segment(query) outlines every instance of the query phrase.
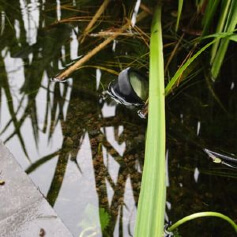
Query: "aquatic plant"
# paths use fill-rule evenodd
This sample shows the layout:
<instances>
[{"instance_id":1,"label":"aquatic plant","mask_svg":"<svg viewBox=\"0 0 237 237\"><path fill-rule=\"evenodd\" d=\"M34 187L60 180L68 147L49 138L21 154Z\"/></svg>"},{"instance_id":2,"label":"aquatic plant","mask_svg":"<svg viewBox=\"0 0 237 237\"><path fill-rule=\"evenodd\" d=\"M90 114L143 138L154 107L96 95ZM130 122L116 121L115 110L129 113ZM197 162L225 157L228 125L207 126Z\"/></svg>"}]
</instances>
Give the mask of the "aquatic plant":
<instances>
[{"instance_id":1,"label":"aquatic plant","mask_svg":"<svg viewBox=\"0 0 237 237\"><path fill-rule=\"evenodd\" d=\"M237 233L237 225L232 219L227 216L217 212L213 212L209 211L211 212L201 212L192 214L181 219L175 223L173 224L169 227L167 227L167 231L170 232L174 232L174 230L178 228L180 226L187 222L198 218L207 217L214 217L221 218L223 220L228 222L233 228L236 233Z\"/></svg>"},{"instance_id":2,"label":"aquatic plant","mask_svg":"<svg viewBox=\"0 0 237 237\"><path fill-rule=\"evenodd\" d=\"M149 111L146 144L145 160L142 180L141 191L139 201L137 219L135 232L135 236L162 236L163 230L166 191L165 182L165 143L166 139L165 134L165 121L164 96L170 93L175 83L177 83L184 72L197 57L215 43L219 42L220 38L226 38L231 34L232 34L236 24L236 16L233 22L230 23L231 26L229 31L225 34L214 36L216 38L204 46L184 63L176 72L164 90L164 76L163 51L161 27L161 1L158 1L158 6L155 11L153 17L153 23L151 28L150 49L150 70L149 105ZM167 230L172 231L182 223L193 218L204 216L217 216L229 222L237 232L237 225L230 218L219 213L211 212L206 212L204 213L196 213L191 216L184 218L173 225ZM212 76L216 78L223 60L217 59L220 63L217 68L214 64L212 70ZM179 1L179 5L178 16L176 26L176 32L178 28L183 1ZM226 45L223 50L226 50L228 43L228 39L225 39ZM223 59L225 53L221 53ZM220 51L223 51L222 46Z\"/></svg>"},{"instance_id":3,"label":"aquatic plant","mask_svg":"<svg viewBox=\"0 0 237 237\"><path fill-rule=\"evenodd\" d=\"M149 82L149 112L146 138L145 161L143 171L141 189L138 206L137 220L136 221L135 236L162 236L164 225L164 219L166 196L165 171L166 173L165 162L165 148L166 140L165 129L166 131L165 122L165 102L164 79L163 43L162 40L161 13L161 1L159 1L154 13L151 29L150 48L150 59Z\"/></svg>"},{"instance_id":4,"label":"aquatic plant","mask_svg":"<svg viewBox=\"0 0 237 237\"><path fill-rule=\"evenodd\" d=\"M92 160L94 171L96 191L98 196L101 231L105 235L112 236L118 219L119 233L123 233L123 215L125 186L126 180L131 180L135 204L137 204L143 157L143 141L135 145L134 134L144 133L144 121L133 122L131 112L119 107L117 111L122 111L124 115L109 119L102 118L100 110L103 103L97 106L102 83L105 88L120 70L132 66L145 71L150 67L150 97L145 162L143 177L142 191L140 196L136 228L136 235L148 233L160 236L163 232L165 200L165 142L171 151L179 147L181 155L176 159L176 154L171 154L173 158L171 162L179 162L174 168L187 173L188 179L196 164L189 161L184 165L185 156L192 157L199 164L205 164L198 170L203 174L215 177L225 177L236 180L236 173L221 169L209 168L202 152L207 143L220 148L226 147L222 140L231 141L228 147L235 149L235 135L226 134L225 129L220 130L221 125L228 123L229 134L236 132L236 101L235 90L225 93L226 101L221 100L209 78L209 69L212 73L212 78L220 79L220 69L226 59L232 58L225 52L236 39L236 1L177 1L170 1L162 6L163 30L165 34L161 35L161 5L153 13L152 9L156 1L143 1L140 6L141 12L137 16L137 24L130 26L134 5L131 1L115 1L122 9L120 14L109 18L115 2L106 0L98 2L77 0L75 6L68 3L51 3L39 4L40 25L36 30L38 44L30 45L27 41L20 1L14 1L14 5L0 0L2 13L1 24L1 85L1 93L6 96L7 103L6 107L11 116L1 131L6 143L17 138L26 157L31 148L20 131L25 121L29 120L32 126L35 144L39 143L39 134L46 134L49 144L53 139L57 126L60 126L63 139L59 147L31 163L26 170L29 174L53 159L57 159L50 187L46 196L53 206L58 199L68 165L72 160L75 164L81 176L83 170L77 162L77 155L81 148L81 142L88 133L93 156ZM15 108L14 93L9 82L11 77L3 66L7 66L5 58L8 54L14 57L20 57L23 63L25 80L21 89L20 103ZM129 145L128 131L132 131L133 148L127 147L123 157L112 147L104 132L104 126L114 126L116 135L119 125L125 129L119 139ZM115 160L119 167L117 180L113 180L103 159L102 148ZM42 83L44 76L50 77L64 73L59 79L70 76L62 70L71 68L70 74L74 83L54 84L49 81ZM46 90L45 98L41 98L46 107L42 126L38 118L39 106L36 102L40 90ZM70 39L73 31L73 37L79 37L80 43L78 59L71 59L69 55L71 50ZM94 92L94 69L102 70L104 74L98 91ZM207 131L200 140L194 127L194 121L203 121ZM106 189L106 181L111 186L114 194L110 203ZM180 206L174 206L169 217L174 220ZM164 103L164 93L166 93L166 100L168 117L165 118ZM113 53L109 46L112 42L116 43L117 51ZM151 35L147 29L153 16ZM134 157L134 150L139 150L139 159ZM165 123L168 123L167 130L169 136L165 138ZM58 19L57 12L59 8L62 18ZM227 189L234 193L235 189L231 186ZM216 28L214 18L220 22ZM15 30L19 23L19 35ZM181 213L185 212L187 207L183 206ZM174 192L176 188L172 187L169 193ZM185 198L189 195L187 192L182 194ZM82 80L92 74L89 80ZM139 163L139 168L135 167L135 162ZM96 106L88 111L92 104ZM75 35L82 32L81 37ZM151 53L149 65L149 49ZM87 223L85 230L91 225ZM164 92L164 82L166 82L166 87ZM234 67L231 75L235 74ZM186 146L192 147L187 151ZM33 57L28 57L31 52ZM12 124L13 130L9 129Z\"/></svg>"},{"instance_id":5,"label":"aquatic plant","mask_svg":"<svg viewBox=\"0 0 237 237\"><path fill-rule=\"evenodd\" d=\"M205 14L203 20L203 35L207 34L207 32L211 22L214 21L214 17L217 10L220 11L219 15L218 24L217 24L215 33L220 33L224 32L233 34L236 28L237 20L237 2L234 0L220 1L222 2L215 0L209 0L206 9ZM231 39L230 37L226 37L226 38L216 41L212 48L211 53L211 57L210 61L211 65L211 74L214 82L219 74L219 73L224 60L229 43Z\"/></svg>"}]
</instances>

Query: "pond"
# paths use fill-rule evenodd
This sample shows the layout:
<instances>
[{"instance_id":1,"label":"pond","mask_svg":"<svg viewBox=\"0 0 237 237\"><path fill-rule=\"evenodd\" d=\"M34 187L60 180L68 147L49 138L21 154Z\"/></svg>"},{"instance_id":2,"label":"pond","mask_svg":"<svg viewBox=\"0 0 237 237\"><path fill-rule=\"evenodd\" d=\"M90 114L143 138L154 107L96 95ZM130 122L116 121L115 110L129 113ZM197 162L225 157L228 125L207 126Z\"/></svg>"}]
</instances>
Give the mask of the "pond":
<instances>
[{"instance_id":1,"label":"pond","mask_svg":"<svg viewBox=\"0 0 237 237\"><path fill-rule=\"evenodd\" d=\"M84 42L78 43L78 39L100 5L95 4L91 1L24 1L0 1L1 16L0 107L0 137L35 184L53 207L74 236L133 236L144 160L146 127L148 120L139 117L136 110L116 103L109 97L103 99L103 93L123 68L135 67L147 75L149 65L149 27L152 17L148 16L139 23L139 29L128 31L114 40L71 75L62 83L53 81L52 78L98 45L119 27L124 24L124 17L130 14L134 3L118 1L110 4L103 16L99 18L91 33L85 37ZM209 149L235 158L237 153L237 136L236 47L231 46L219 80L214 84L207 80L199 70L178 90L168 96L166 101L167 145L166 159L167 165L167 191L166 222L174 222L189 214L202 211L216 211L227 215L236 221L237 215L236 198L237 194L236 183L237 174L235 168L213 163L203 149ZM235 236L230 226L221 220L213 218L207 218L187 223L179 229L180 236ZM170 38L165 38L164 42L168 44Z\"/></svg>"}]
</instances>

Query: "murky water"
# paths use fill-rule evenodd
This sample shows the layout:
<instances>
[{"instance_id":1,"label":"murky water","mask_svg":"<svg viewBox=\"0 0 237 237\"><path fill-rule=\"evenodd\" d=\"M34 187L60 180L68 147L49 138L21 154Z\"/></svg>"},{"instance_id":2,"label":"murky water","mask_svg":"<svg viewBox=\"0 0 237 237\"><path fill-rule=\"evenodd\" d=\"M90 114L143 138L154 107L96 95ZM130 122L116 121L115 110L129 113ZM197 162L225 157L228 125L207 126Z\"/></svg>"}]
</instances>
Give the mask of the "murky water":
<instances>
[{"instance_id":1,"label":"murky water","mask_svg":"<svg viewBox=\"0 0 237 237\"><path fill-rule=\"evenodd\" d=\"M22 1L14 1L14 3L0 2L1 10L1 32L0 45L1 49L0 74L1 99L0 124L0 137L45 196L64 222L75 236L133 236L134 226L143 165L146 120L137 117L137 112L116 104L109 98L101 100L102 93L116 76L102 69L109 68L117 73L131 62L130 60L148 51L141 40L128 38L115 41L63 83L52 82L50 79L75 59L82 55L99 43L101 39L89 37L86 42L79 47L77 39L79 33L87 24L85 12L95 11L98 6L89 7L76 0L67 4L53 3L37 1L27 4ZM217 211L227 215L236 220L237 213L236 196L236 170L212 162L202 150L206 148L216 151L237 154L236 91L236 74L232 58L227 64L225 74L215 87L220 102L211 94L205 79L198 77L190 82L189 86L178 93L167 97L167 202L166 221L175 221L187 215L201 211ZM234 236L231 227L222 221L209 218L188 223L179 230L183 236ZM78 17L68 23L59 24L55 22L71 17ZM119 19L120 8L113 6L110 10ZM133 61L134 66L139 66L149 56ZM106 21L104 26L112 28Z\"/></svg>"}]
</instances>

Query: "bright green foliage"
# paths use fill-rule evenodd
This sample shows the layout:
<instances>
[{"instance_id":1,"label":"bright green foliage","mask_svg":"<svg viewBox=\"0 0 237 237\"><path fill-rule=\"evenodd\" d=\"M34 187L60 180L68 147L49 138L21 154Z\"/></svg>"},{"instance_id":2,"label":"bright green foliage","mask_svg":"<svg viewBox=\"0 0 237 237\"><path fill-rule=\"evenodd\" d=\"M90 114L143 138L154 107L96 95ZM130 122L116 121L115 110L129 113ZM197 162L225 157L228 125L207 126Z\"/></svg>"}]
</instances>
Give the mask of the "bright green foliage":
<instances>
[{"instance_id":1,"label":"bright green foliage","mask_svg":"<svg viewBox=\"0 0 237 237\"><path fill-rule=\"evenodd\" d=\"M161 23L161 3L159 2L154 14L151 30L150 49L150 67L149 90L149 111L147 133L146 141L145 160L144 168L143 172L141 190L139 200L135 232L135 237L142 237L146 236L159 237L163 235L166 194L165 176L165 143L166 139L165 134L165 106L164 83L164 73L163 50Z\"/></svg>"},{"instance_id":2,"label":"bright green foliage","mask_svg":"<svg viewBox=\"0 0 237 237\"><path fill-rule=\"evenodd\" d=\"M223 13L220 19L217 30L220 31L229 33L233 32L236 28L237 22L237 2L236 0L232 0L231 3L228 4L229 1L226 1L223 5ZM230 40L227 38L221 40L219 45L215 45L213 46L212 57L211 64L212 62L212 68L211 70L212 76L214 80L216 79L218 75L226 53L229 43Z\"/></svg>"},{"instance_id":3,"label":"bright green foliage","mask_svg":"<svg viewBox=\"0 0 237 237\"><path fill-rule=\"evenodd\" d=\"M213 20L214 14L215 14L220 1L221 0L211 0L210 2L209 0L206 8L205 14L202 21L203 27L203 35L206 35Z\"/></svg>"},{"instance_id":4,"label":"bright green foliage","mask_svg":"<svg viewBox=\"0 0 237 237\"><path fill-rule=\"evenodd\" d=\"M183 5L183 0L179 0L178 5L178 12L176 25L175 29L176 33L178 31L180 19L182 11Z\"/></svg>"},{"instance_id":5,"label":"bright green foliage","mask_svg":"<svg viewBox=\"0 0 237 237\"><path fill-rule=\"evenodd\" d=\"M235 232L237 233L237 226L233 220L227 216L222 214L223 213L213 212L198 212L185 217L181 219L168 228L168 231L173 231L181 225L189 221L197 218L206 217L217 217L222 219L226 221L233 227Z\"/></svg>"},{"instance_id":6,"label":"bright green foliage","mask_svg":"<svg viewBox=\"0 0 237 237\"><path fill-rule=\"evenodd\" d=\"M214 18L217 14L217 10L218 12L219 18L215 33L232 33L236 29L237 19L237 0L209 0L206 8L205 13L203 20L203 35L207 35L211 24L214 22ZM216 41L212 48L211 53L211 57L210 62L212 66L211 71L212 77L214 81L217 78L225 56L226 52L228 48L230 38L225 38L220 40Z\"/></svg>"},{"instance_id":7,"label":"bright green foliage","mask_svg":"<svg viewBox=\"0 0 237 237\"><path fill-rule=\"evenodd\" d=\"M195 54L189 59L188 59L184 65L183 65L177 70L175 74L171 79L167 85L165 89L165 93L166 95L170 93L172 89L182 75L183 73L197 57L203 52L216 41L216 39L207 44L202 48Z\"/></svg>"}]
</instances>

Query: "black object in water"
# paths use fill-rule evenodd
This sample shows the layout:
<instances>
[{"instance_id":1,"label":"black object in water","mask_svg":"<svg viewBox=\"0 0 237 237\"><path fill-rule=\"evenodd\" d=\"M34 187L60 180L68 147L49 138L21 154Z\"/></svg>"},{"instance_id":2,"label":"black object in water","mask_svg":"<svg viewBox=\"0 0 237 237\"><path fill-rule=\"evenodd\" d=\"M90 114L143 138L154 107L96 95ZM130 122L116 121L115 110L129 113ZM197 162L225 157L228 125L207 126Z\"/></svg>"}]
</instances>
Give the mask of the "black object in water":
<instances>
[{"instance_id":1,"label":"black object in water","mask_svg":"<svg viewBox=\"0 0 237 237\"><path fill-rule=\"evenodd\" d=\"M133 106L140 107L144 105L146 100L148 97L148 80L143 74L136 70L131 68L127 68L122 71L119 75L117 80L113 81L109 84L108 90L108 94L116 101L127 106Z\"/></svg>"}]
</instances>

